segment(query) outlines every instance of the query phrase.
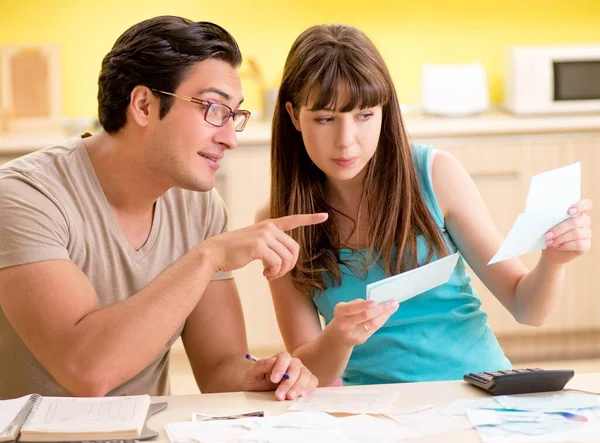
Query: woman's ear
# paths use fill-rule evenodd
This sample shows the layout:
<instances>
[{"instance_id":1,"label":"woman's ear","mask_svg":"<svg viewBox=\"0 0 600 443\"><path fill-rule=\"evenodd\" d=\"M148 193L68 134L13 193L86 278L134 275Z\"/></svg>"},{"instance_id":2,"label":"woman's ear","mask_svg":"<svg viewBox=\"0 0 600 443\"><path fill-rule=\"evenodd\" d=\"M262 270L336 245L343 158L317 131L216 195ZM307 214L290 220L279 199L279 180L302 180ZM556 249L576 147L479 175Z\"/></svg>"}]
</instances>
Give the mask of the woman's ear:
<instances>
[{"instance_id":1,"label":"woman's ear","mask_svg":"<svg viewBox=\"0 0 600 443\"><path fill-rule=\"evenodd\" d=\"M287 101L289 102L286 102L285 107L291 119L293 124L298 131L301 132L301 129L299 120L295 114L294 109L291 102Z\"/></svg>"}]
</instances>

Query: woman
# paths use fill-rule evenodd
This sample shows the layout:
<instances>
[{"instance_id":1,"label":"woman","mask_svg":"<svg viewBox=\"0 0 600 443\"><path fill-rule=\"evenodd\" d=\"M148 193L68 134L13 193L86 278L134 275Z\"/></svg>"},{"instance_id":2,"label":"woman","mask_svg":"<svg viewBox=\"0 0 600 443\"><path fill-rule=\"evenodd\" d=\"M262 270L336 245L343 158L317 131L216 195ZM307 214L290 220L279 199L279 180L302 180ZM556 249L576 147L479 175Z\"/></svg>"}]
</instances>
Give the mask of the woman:
<instances>
[{"instance_id":1,"label":"woman","mask_svg":"<svg viewBox=\"0 0 600 443\"><path fill-rule=\"evenodd\" d=\"M362 384L459 379L466 373L511 368L488 324L479 299L471 286L464 259L503 305L523 324L541 325L562 292L566 263L590 249L590 200L579 201L569 212L573 216L546 233L548 247L543 251L536 267L530 272L517 257L488 267L487 263L502 243L473 180L453 156L428 146L410 145L402 120L399 104L388 69L372 42L360 30L344 25L314 26L298 36L287 58L273 121L272 144L272 183L270 205L256 215L260 219L303 213L328 212L331 218L325 223L296 230L291 233L300 245L297 267L283 278L269 280L278 321L287 348L319 378L321 385L329 385L341 376L345 384ZM427 263L457 251L462 255L448 282L402 303L390 302L379 304L365 300L365 285ZM322 329L319 314L326 320Z\"/></svg>"}]
</instances>

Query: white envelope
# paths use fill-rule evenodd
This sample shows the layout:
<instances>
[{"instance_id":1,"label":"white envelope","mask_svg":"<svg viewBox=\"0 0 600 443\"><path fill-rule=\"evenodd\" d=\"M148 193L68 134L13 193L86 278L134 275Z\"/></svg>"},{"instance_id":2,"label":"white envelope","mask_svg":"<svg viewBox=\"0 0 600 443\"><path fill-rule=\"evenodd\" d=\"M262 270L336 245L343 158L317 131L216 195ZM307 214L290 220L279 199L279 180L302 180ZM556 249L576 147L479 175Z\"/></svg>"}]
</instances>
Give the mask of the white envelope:
<instances>
[{"instance_id":1,"label":"white envelope","mask_svg":"<svg viewBox=\"0 0 600 443\"><path fill-rule=\"evenodd\" d=\"M373 300L377 302L384 302L390 300L396 300L400 303L447 282L451 276L460 255L456 253L420 267L370 284L366 286L366 296L367 300Z\"/></svg>"},{"instance_id":2,"label":"white envelope","mask_svg":"<svg viewBox=\"0 0 600 443\"><path fill-rule=\"evenodd\" d=\"M578 162L573 164L536 175L532 177L528 194L525 211L520 214L497 252L487 264L491 264L522 255L528 252L545 249L545 233L554 226L569 218L568 209L581 199L581 164Z\"/></svg>"}]
</instances>

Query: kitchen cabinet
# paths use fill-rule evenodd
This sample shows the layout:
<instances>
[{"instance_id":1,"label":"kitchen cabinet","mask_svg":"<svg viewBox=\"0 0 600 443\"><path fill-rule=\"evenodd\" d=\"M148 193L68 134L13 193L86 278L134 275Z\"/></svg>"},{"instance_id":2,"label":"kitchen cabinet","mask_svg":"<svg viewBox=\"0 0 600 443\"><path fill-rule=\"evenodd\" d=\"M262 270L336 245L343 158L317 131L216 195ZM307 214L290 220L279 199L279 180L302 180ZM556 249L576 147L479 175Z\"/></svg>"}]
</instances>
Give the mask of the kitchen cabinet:
<instances>
[{"instance_id":1,"label":"kitchen cabinet","mask_svg":"<svg viewBox=\"0 0 600 443\"><path fill-rule=\"evenodd\" d=\"M600 203L600 179L594 169L600 161L600 132L584 132L541 134L499 134L451 137L429 137L425 134L414 138L412 142L432 144L438 148L450 152L459 159L473 178L500 233L506 235L519 213L524 210L530 179L532 175L578 161L582 162L582 195ZM587 254L568 265L564 294L542 328L520 325L472 273L473 285L480 296L491 326L508 355L513 361L543 359L580 358L600 354L600 312L595 305L596 294L600 293L600 282L594 276L600 269L600 249L592 248ZM252 223L255 211L266 202L270 184L268 143L256 143L251 146L243 146L228 154L227 184L229 192L225 197L229 210L230 229L237 229ZM235 274L245 312L250 347L258 352L278 349L282 347L267 283L262 274L261 263L253 263ZM525 255L521 258L529 268L535 266L540 252ZM594 231L600 232L600 217L592 218Z\"/></svg>"},{"instance_id":2,"label":"kitchen cabinet","mask_svg":"<svg viewBox=\"0 0 600 443\"><path fill-rule=\"evenodd\" d=\"M582 133L536 134L516 136L512 135L430 140L439 148L449 151L459 159L473 178L500 233L506 235L519 213L524 211L530 180L533 175L578 161L582 162L582 196L600 202L600 180L594 169L600 160L600 132ZM532 327L519 324L472 272L473 285L480 296L491 326L509 357L516 361L525 360L580 358L591 356L600 356L600 348L597 344L600 337L600 311L595 308L596 295L600 292L600 282L594 276L600 269L600 250L592 248L588 253L567 265L564 294L542 327ZM537 263L540 253L536 252L520 257L530 270ZM592 216L592 230L600 233L600 219Z\"/></svg>"},{"instance_id":3,"label":"kitchen cabinet","mask_svg":"<svg viewBox=\"0 0 600 443\"><path fill-rule=\"evenodd\" d=\"M53 131L60 129L62 114L62 98L60 74L60 62L58 48L52 45L0 45L0 133L6 131L10 132Z\"/></svg>"},{"instance_id":4,"label":"kitchen cabinet","mask_svg":"<svg viewBox=\"0 0 600 443\"><path fill-rule=\"evenodd\" d=\"M524 208L531 175L578 161L582 163L582 195L600 205L600 175L596 171L600 158L600 115L580 117L516 118L504 115L455 119L417 117L407 119L406 125L414 143L426 143L448 151L458 158L473 178L501 234L505 235ZM564 295L544 325L538 328L519 325L473 274L473 284L480 296L490 324L507 354L515 362L548 359L574 359L588 357L600 357L600 311L597 307L596 295L600 293L600 281L595 278L600 269L600 251L594 239L592 248L587 254L568 265ZM253 223L256 210L267 202L270 185L269 146L270 128L266 125L250 125L240 136L238 148L227 152L221 164L216 185L228 207L230 229L238 229ZM250 350L260 356L283 349L267 282L262 275L262 263L254 262L248 266L234 272L245 315ZM0 164L22 154L59 142L65 135L54 134L0 135ZM521 257L529 268L535 265L539 252ZM600 232L600 217L592 211L592 224L597 237ZM175 346L174 353L182 353L182 346Z\"/></svg>"}]
</instances>

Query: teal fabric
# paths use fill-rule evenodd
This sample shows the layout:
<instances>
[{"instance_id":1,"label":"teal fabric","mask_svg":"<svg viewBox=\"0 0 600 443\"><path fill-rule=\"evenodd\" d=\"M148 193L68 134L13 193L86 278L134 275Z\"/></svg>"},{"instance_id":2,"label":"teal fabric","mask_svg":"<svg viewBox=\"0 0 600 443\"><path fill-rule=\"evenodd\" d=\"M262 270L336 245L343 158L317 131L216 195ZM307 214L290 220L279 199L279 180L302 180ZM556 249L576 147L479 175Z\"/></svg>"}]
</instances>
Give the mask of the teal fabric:
<instances>
[{"instance_id":1,"label":"teal fabric","mask_svg":"<svg viewBox=\"0 0 600 443\"><path fill-rule=\"evenodd\" d=\"M509 369L511 364L504 354L487 322L487 315L482 311L480 300L471 285L465 262L461 257L448 283L425 292L402 303L390 319L363 344L355 347L342 378L345 385L353 385L462 379L463 375L470 372ZM315 292L313 301L328 325L332 319L335 305L342 301L346 302L366 296L366 285L386 277L381 266L376 265L361 274L356 267L356 263L364 263L363 253L342 248L339 258L347 263L341 265L343 277L341 286L335 287L331 284L326 290ZM430 175L432 155L432 146L412 145L412 153L425 201L436 222L441 228L446 242L452 252L457 250L446 230L442 214L434 194ZM427 250L424 238L418 237L419 262L424 263Z\"/></svg>"}]
</instances>

